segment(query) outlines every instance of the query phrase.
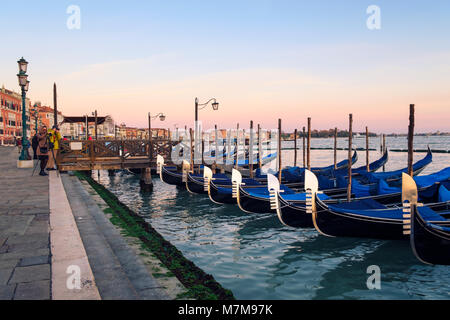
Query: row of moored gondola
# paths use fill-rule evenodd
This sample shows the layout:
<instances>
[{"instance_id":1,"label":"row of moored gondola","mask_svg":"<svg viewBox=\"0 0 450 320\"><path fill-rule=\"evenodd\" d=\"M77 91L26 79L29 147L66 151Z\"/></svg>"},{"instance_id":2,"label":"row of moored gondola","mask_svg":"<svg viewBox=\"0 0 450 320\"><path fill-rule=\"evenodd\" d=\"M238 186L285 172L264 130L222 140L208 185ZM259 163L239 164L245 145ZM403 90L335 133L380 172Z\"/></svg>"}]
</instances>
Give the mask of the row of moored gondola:
<instances>
[{"instance_id":1,"label":"row of moored gondola","mask_svg":"<svg viewBox=\"0 0 450 320\"><path fill-rule=\"evenodd\" d=\"M450 191L450 167L430 175L418 176L432 160L432 154L429 149L427 155L413 165L414 178L407 175L407 168L395 171L375 173L389 160L387 152L379 159L369 165L369 173L366 166L352 170L351 201L347 200L348 175L348 160L326 167L308 170L292 166L281 171L281 184L278 179L279 173L263 175L257 170L253 178L243 177L239 170L233 169L231 175L215 173L207 166L202 166L195 172L188 161L183 161L181 170L174 166L165 166L163 157L159 156L157 171L163 182L185 188L191 193L208 195L212 202L219 204L237 204L240 209L248 213L275 213L283 224L295 228L315 228L320 234L332 237L358 237L380 239L410 239L413 253L424 263L450 265ZM358 160L356 150L352 158L352 164Z\"/></svg>"}]
</instances>

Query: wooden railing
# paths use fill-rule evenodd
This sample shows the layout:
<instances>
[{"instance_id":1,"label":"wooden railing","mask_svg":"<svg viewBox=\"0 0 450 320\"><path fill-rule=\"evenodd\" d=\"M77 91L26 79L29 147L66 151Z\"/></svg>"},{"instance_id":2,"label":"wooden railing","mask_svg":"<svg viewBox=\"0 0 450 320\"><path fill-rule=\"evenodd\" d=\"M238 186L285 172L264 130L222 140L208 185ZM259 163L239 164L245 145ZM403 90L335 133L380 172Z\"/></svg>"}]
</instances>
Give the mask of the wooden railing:
<instances>
[{"instance_id":1,"label":"wooden railing","mask_svg":"<svg viewBox=\"0 0 450 320\"><path fill-rule=\"evenodd\" d=\"M156 155L162 155L169 164L172 147L179 142L159 139L154 139L151 143L147 140L81 140L61 141L56 159L59 170L86 170L109 169L138 168L144 168L156 165Z\"/></svg>"}]
</instances>

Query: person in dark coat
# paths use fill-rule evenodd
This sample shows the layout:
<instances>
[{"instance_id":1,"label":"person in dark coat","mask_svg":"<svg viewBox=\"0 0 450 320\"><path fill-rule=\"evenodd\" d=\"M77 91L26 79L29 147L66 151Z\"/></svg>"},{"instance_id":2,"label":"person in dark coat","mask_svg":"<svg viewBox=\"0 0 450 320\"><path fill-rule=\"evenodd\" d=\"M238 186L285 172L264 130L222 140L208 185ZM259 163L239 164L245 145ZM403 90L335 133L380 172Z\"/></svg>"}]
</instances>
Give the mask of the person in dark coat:
<instances>
[{"instance_id":1,"label":"person in dark coat","mask_svg":"<svg viewBox=\"0 0 450 320\"><path fill-rule=\"evenodd\" d=\"M38 159L37 156L38 141L37 132L36 132L32 139L33 158L34 159Z\"/></svg>"},{"instance_id":2,"label":"person in dark coat","mask_svg":"<svg viewBox=\"0 0 450 320\"><path fill-rule=\"evenodd\" d=\"M38 158L40 161L40 167L41 171L40 171L39 175L43 176L47 176L48 175L45 171L46 166L48 161L49 149L49 145L47 135L47 130L46 126L39 127L39 131L37 135L38 143L37 154Z\"/></svg>"}]
</instances>

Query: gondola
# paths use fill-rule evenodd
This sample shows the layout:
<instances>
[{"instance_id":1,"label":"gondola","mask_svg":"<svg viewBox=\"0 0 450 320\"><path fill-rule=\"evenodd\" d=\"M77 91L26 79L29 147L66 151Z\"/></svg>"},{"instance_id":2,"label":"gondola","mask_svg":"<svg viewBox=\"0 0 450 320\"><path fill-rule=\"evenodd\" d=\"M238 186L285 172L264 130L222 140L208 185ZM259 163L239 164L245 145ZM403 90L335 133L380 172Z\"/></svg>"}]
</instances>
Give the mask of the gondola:
<instances>
[{"instance_id":1,"label":"gondola","mask_svg":"<svg viewBox=\"0 0 450 320\"><path fill-rule=\"evenodd\" d=\"M429 221L431 216L439 214L431 209L418 203L417 191L417 187L413 179L404 173L403 181L404 203L404 228L403 233L410 238L410 242L413 253L423 263L435 265L450 265L450 225L437 224ZM450 201L450 195L448 189L442 186L440 191L442 196L441 200ZM450 219L450 208L447 207L448 215Z\"/></svg>"},{"instance_id":2,"label":"gondola","mask_svg":"<svg viewBox=\"0 0 450 320\"><path fill-rule=\"evenodd\" d=\"M365 184L376 182L381 179L387 181L394 181L396 180L401 181L403 173L407 173L409 168L404 168L399 170L387 172L360 172L360 177L359 175L358 180ZM422 159L413 164L413 175L416 176L420 174L431 162L432 164L433 156L430 147L428 147L426 156Z\"/></svg>"},{"instance_id":3,"label":"gondola","mask_svg":"<svg viewBox=\"0 0 450 320\"><path fill-rule=\"evenodd\" d=\"M317 196L318 190L317 188L318 184L316 176L312 176L307 180L308 184L304 186L307 190L307 212L311 212L313 223L315 228L320 234L333 237L352 237L382 239L405 239L405 235L403 235L403 209L399 206L395 206L389 207L378 202L373 199L368 199L358 200L333 204L327 204ZM450 225L450 220L445 218L447 206L447 203L436 203L427 205L427 208L431 208L438 214L429 216L427 222L446 227Z\"/></svg>"},{"instance_id":4,"label":"gondola","mask_svg":"<svg viewBox=\"0 0 450 320\"><path fill-rule=\"evenodd\" d=\"M208 194L210 198L214 203L221 204L236 204L236 197L233 198L231 189L232 185L232 181L231 180L226 184L219 185L217 181L211 180L209 189ZM240 187L246 189L252 190L256 190L261 189L264 193L267 189L267 175L258 175L258 173L254 179L249 179L243 178L243 186L241 183ZM288 169L283 169L282 174L283 179L282 184L287 187L294 190L298 190L303 189L304 181L303 174L294 176L288 176L287 171ZM352 157L352 162L353 164L358 158L356 150ZM347 165L348 161L349 160L345 160L339 163L342 165L343 164ZM328 168L328 166L323 168L315 168L319 170L321 169ZM304 169L302 167L301 171L302 173ZM384 156L385 160L387 157Z\"/></svg>"},{"instance_id":5,"label":"gondola","mask_svg":"<svg viewBox=\"0 0 450 320\"><path fill-rule=\"evenodd\" d=\"M313 227L311 215L307 213L306 202L307 200L306 193L287 194L277 193L276 196L277 206L270 209L276 209L277 215L280 221L285 225L296 228L309 228ZM420 180L421 184L420 192L420 196L423 201L427 203L441 202L438 192L440 187L436 182L444 181L444 183L450 185L449 179L450 177L450 167L439 172L443 175L441 180L437 179L438 173L426 176L419 177L415 177L416 180ZM365 196L357 198L357 195L352 194L353 200L373 200L382 205L393 205L401 203L401 188L388 187L378 188L379 194ZM324 193L318 193L317 195L321 200L328 205L333 205L338 204L347 199L347 194L331 195Z\"/></svg>"},{"instance_id":6,"label":"gondola","mask_svg":"<svg viewBox=\"0 0 450 320\"><path fill-rule=\"evenodd\" d=\"M248 189L240 186L239 191L238 205L244 212L253 213L265 213L276 212L270 208L269 197L268 191L263 188L257 192L253 189ZM359 187L361 189L355 195L356 198L375 198L383 203L387 204L395 202L400 202L401 195L400 191L395 195L388 196L386 193L381 195L377 190L370 195L368 190L369 186L360 185L355 179L353 188ZM304 211L305 201L304 196L296 194L295 189L282 193L283 202L282 207L286 211L290 210L295 211ZM346 196L347 188L347 182L345 181L336 188L336 183L325 183L322 181L327 180L327 177L318 177L322 180L318 183L324 193L324 194L333 198L338 199ZM414 166L417 172L421 172L425 166L429 164L430 157L428 153L427 156L414 164ZM378 183L371 183L370 188L372 189L376 187ZM323 188L324 184L328 187Z\"/></svg>"}]
</instances>

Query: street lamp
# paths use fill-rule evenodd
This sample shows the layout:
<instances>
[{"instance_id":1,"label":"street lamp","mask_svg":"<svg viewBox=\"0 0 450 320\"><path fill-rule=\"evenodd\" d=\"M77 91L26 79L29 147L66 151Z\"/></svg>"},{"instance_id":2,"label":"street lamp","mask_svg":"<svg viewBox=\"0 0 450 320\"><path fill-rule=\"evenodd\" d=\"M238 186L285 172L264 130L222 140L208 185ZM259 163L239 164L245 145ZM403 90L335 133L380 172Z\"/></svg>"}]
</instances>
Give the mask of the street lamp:
<instances>
[{"instance_id":1,"label":"street lamp","mask_svg":"<svg viewBox=\"0 0 450 320\"><path fill-rule=\"evenodd\" d=\"M151 159L152 157L152 148L151 144L152 140L151 125L151 120L153 120L159 117L160 121L165 121L166 117L163 113L158 113L157 115L153 116L152 117L150 112L148 113L149 137L149 155Z\"/></svg>"},{"instance_id":2,"label":"street lamp","mask_svg":"<svg viewBox=\"0 0 450 320\"><path fill-rule=\"evenodd\" d=\"M28 90L30 81L28 81L27 68L28 63L23 57L17 62L19 67L19 73L17 74L19 82L19 86L21 87L22 99L22 148L21 153L19 159L21 161L30 160L31 158L28 151L29 146L29 142L27 138L27 132L26 109L26 93Z\"/></svg>"},{"instance_id":3,"label":"street lamp","mask_svg":"<svg viewBox=\"0 0 450 320\"><path fill-rule=\"evenodd\" d=\"M158 113L157 115L153 116L152 117L149 111L148 115L149 131L149 139L150 141L152 137L151 132L151 120L153 120L159 117L160 121L165 121L166 117L163 113Z\"/></svg>"},{"instance_id":4,"label":"street lamp","mask_svg":"<svg viewBox=\"0 0 450 320\"><path fill-rule=\"evenodd\" d=\"M200 136L198 125L198 110L204 109L210 102L214 111L217 111L219 107L219 104L214 97L210 99L205 103L200 104L197 97L196 99L195 97L195 134L194 132L196 150L198 150L197 147L198 145L199 147L198 140ZM195 164L195 153L197 152L194 152L194 158L193 160Z\"/></svg>"},{"instance_id":5,"label":"street lamp","mask_svg":"<svg viewBox=\"0 0 450 320\"><path fill-rule=\"evenodd\" d=\"M38 117L39 113L37 109L37 105L35 103L34 108L34 110L33 115L35 119L35 134L37 134L38 130Z\"/></svg>"},{"instance_id":6,"label":"street lamp","mask_svg":"<svg viewBox=\"0 0 450 320\"><path fill-rule=\"evenodd\" d=\"M197 123L198 119L198 110L202 110L203 109L211 102L212 102L212 107L214 111L217 111L219 107L219 103L217 102L215 98L213 98L209 100L205 103L201 104L199 103L198 98L195 98L195 123Z\"/></svg>"}]
</instances>

